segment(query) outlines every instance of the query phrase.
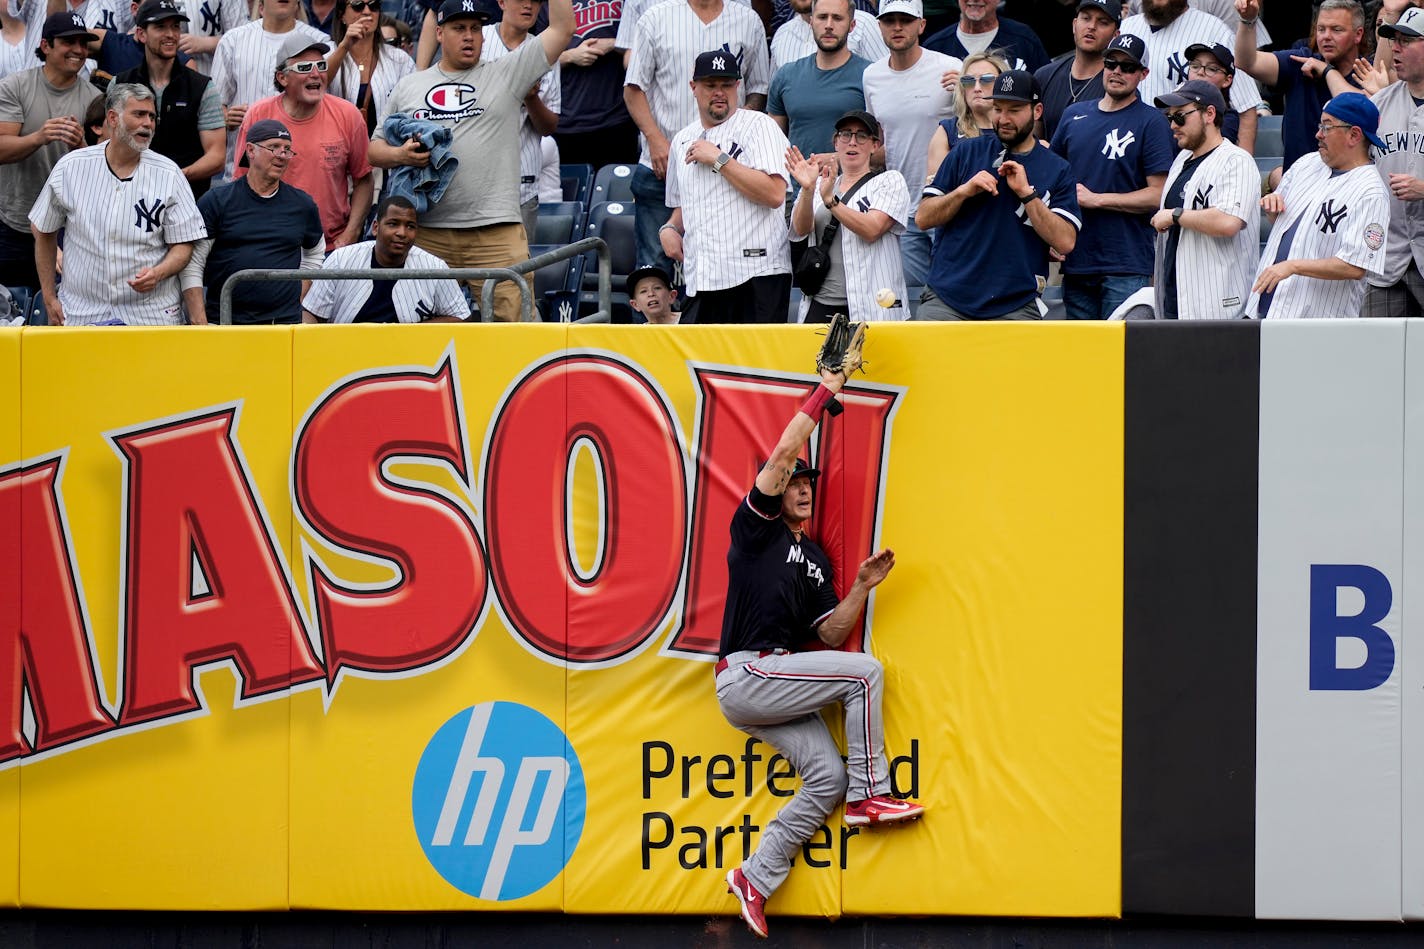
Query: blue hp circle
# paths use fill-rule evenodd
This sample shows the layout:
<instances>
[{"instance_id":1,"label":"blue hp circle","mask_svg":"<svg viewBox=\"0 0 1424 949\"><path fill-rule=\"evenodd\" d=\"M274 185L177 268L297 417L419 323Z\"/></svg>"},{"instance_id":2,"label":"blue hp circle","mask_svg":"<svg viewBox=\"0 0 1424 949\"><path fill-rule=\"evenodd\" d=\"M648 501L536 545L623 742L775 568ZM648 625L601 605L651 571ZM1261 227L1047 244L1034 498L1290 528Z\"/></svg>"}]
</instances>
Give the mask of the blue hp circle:
<instances>
[{"instance_id":1,"label":"blue hp circle","mask_svg":"<svg viewBox=\"0 0 1424 949\"><path fill-rule=\"evenodd\" d=\"M508 702L492 702L468 708L448 720L431 738L417 766L412 789L412 812L415 829L428 861L447 882L473 897L501 901L525 897L546 885L563 870L580 840L585 815L586 793L582 770L570 743L557 725L534 709Z\"/></svg>"}]
</instances>

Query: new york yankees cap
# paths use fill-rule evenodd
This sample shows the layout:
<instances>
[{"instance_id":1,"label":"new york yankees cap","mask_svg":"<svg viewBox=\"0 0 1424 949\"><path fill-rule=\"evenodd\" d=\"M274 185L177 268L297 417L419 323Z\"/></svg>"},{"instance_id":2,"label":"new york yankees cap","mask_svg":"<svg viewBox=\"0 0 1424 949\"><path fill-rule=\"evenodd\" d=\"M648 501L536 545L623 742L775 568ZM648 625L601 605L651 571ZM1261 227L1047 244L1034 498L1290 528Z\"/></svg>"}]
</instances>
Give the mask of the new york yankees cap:
<instances>
[{"instance_id":1,"label":"new york yankees cap","mask_svg":"<svg viewBox=\"0 0 1424 949\"><path fill-rule=\"evenodd\" d=\"M256 122L248 129L245 140L246 144L259 144L272 140L280 140L292 143L292 137L290 131L281 121L274 119L264 119ZM239 167L249 167L249 161L245 147L238 161Z\"/></svg>"},{"instance_id":2,"label":"new york yankees cap","mask_svg":"<svg viewBox=\"0 0 1424 949\"><path fill-rule=\"evenodd\" d=\"M442 25L453 20L463 18L473 18L488 22L494 18L487 4L481 0L445 0L440 6L437 16L437 25Z\"/></svg>"},{"instance_id":3,"label":"new york yankees cap","mask_svg":"<svg viewBox=\"0 0 1424 949\"><path fill-rule=\"evenodd\" d=\"M47 17L43 25L41 38L45 40L51 40L62 37L84 37L88 42L97 41L99 37L90 31L79 14L69 11L60 11Z\"/></svg>"},{"instance_id":4,"label":"new york yankees cap","mask_svg":"<svg viewBox=\"0 0 1424 949\"><path fill-rule=\"evenodd\" d=\"M724 78L741 79L740 67L737 58L726 50L714 50L700 53L695 62L692 80L712 78Z\"/></svg>"},{"instance_id":5,"label":"new york yankees cap","mask_svg":"<svg viewBox=\"0 0 1424 949\"><path fill-rule=\"evenodd\" d=\"M137 25L144 26L157 22L168 20L177 20L186 21L190 19L182 9L172 0L144 0L134 17L134 21Z\"/></svg>"},{"instance_id":6,"label":"new york yankees cap","mask_svg":"<svg viewBox=\"0 0 1424 949\"><path fill-rule=\"evenodd\" d=\"M636 294L639 284L648 279L657 279L662 281L667 287L672 288L672 281L667 272L662 267L654 265L647 265L636 269L629 273L625 281L625 291L630 297Z\"/></svg>"},{"instance_id":7,"label":"new york yankees cap","mask_svg":"<svg viewBox=\"0 0 1424 949\"><path fill-rule=\"evenodd\" d=\"M1222 44L1216 43L1198 43L1188 46L1184 52L1185 58L1190 61L1203 52L1207 53L1217 60L1220 65L1230 74L1235 74L1234 55L1231 50Z\"/></svg>"},{"instance_id":8,"label":"new york yankees cap","mask_svg":"<svg viewBox=\"0 0 1424 949\"><path fill-rule=\"evenodd\" d=\"M1028 103L1037 103L1041 101L1039 87L1032 74L1028 71L1015 69L1000 74L994 81L991 99L999 101L1012 101Z\"/></svg>"},{"instance_id":9,"label":"new york yankees cap","mask_svg":"<svg viewBox=\"0 0 1424 949\"><path fill-rule=\"evenodd\" d=\"M1114 52L1118 52L1138 65L1142 65L1145 61L1146 53L1145 41L1136 35L1128 33L1120 33L1111 40L1104 52L1104 58Z\"/></svg>"},{"instance_id":10,"label":"new york yankees cap","mask_svg":"<svg viewBox=\"0 0 1424 949\"><path fill-rule=\"evenodd\" d=\"M1403 36L1407 38L1416 38L1424 35L1424 8L1416 7L1410 7L1403 12L1395 24L1380 24L1377 29L1378 35L1387 39L1393 39L1397 36Z\"/></svg>"},{"instance_id":11,"label":"new york yankees cap","mask_svg":"<svg viewBox=\"0 0 1424 949\"><path fill-rule=\"evenodd\" d=\"M1383 149L1385 145L1378 135L1379 113L1375 104L1365 95L1355 92L1348 92L1337 95L1325 104L1323 111L1349 125L1360 128L1366 139L1374 146Z\"/></svg>"},{"instance_id":12,"label":"new york yankees cap","mask_svg":"<svg viewBox=\"0 0 1424 949\"><path fill-rule=\"evenodd\" d=\"M1091 8L1099 10L1107 15L1115 22L1120 23L1122 18L1122 7L1121 0L1081 0L1076 9L1079 13L1086 8Z\"/></svg>"},{"instance_id":13,"label":"new york yankees cap","mask_svg":"<svg viewBox=\"0 0 1424 949\"><path fill-rule=\"evenodd\" d=\"M1225 114L1226 105L1222 93L1216 86L1204 80L1189 80L1174 91L1155 98L1154 104L1159 110L1193 104L1200 107L1213 106L1219 115Z\"/></svg>"},{"instance_id":14,"label":"new york yankees cap","mask_svg":"<svg viewBox=\"0 0 1424 949\"><path fill-rule=\"evenodd\" d=\"M878 9L877 18L882 18L891 14L901 14L915 18L924 18L922 0L882 0Z\"/></svg>"}]
</instances>

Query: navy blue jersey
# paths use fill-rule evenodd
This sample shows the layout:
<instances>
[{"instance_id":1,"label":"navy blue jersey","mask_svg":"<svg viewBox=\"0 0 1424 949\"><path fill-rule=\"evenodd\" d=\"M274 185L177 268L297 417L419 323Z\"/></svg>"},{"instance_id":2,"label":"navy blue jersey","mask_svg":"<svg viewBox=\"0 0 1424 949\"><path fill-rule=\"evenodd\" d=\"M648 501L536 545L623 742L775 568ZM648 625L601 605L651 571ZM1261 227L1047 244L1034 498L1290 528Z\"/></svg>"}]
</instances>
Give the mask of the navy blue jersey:
<instances>
[{"instance_id":1,"label":"navy blue jersey","mask_svg":"<svg viewBox=\"0 0 1424 949\"><path fill-rule=\"evenodd\" d=\"M216 316L223 284L231 274L244 269L297 269L301 262L303 249L322 245L324 233L315 203L305 192L283 182L270 198L256 196L245 177L209 190L197 203L213 242L205 268L206 302L209 312ZM295 282L249 281L234 289L233 320L235 324L278 319L301 319L300 284Z\"/></svg>"},{"instance_id":2,"label":"navy blue jersey","mask_svg":"<svg viewBox=\"0 0 1424 949\"><path fill-rule=\"evenodd\" d=\"M731 544L728 551L728 584L719 655L746 650L793 649L816 637L815 628L839 603L833 589L831 563L822 548L805 536L799 543L781 516L782 495L767 496L755 487L737 507L730 524Z\"/></svg>"},{"instance_id":3,"label":"navy blue jersey","mask_svg":"<svg viewBox=\"0 0 1424 949\"><path fill-rule=\"evenodd\" d=\"M979 193L964 202L955 217L937 232L927 284L944 303L973 318L992 319L1017 310L1033 302L1048 274L1049 247L1036 233L1018 197L1001 177L996 194ZM1028 182L1042 194L1045 205L1077 227L1081 228L1075 181L1067 162L1035 141L1032 151L1012 157L1024 166ZM924 193L926 198L950 193L983 169L998 175L992 166L1005 147L996 135L959 140Z\"/></svg>"},{"instance_id":4,"label":"navy blue jersey","mask_svg":"<svg viewBox=\"0 0 1424 949\"><path fill-rule=\"evenodd\" d=\"M1138 99L1118 111L1103 111L1099 102L1075 104L1066 111L1051 144L1052 151L1067 160L1077 181L1094 193L1128 193L1145 188L1149 175L1166 175L1178 151L1163 113ZM1131 214L1112 210L1082 209L1082 227L1075 248L1064 261L1063 272L1072 274L1153 275L1155 232L1150 224L1151 212Z\"/></svg>"}]
</instances>

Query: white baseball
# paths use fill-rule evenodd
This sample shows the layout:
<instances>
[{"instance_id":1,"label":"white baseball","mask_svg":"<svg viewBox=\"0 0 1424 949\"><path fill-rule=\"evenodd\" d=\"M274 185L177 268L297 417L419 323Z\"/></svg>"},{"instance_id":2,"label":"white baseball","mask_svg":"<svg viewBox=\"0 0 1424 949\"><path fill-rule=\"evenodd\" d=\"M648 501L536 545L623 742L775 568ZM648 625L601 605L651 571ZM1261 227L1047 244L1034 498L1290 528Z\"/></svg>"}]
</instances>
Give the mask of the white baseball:
<instances>
[{"instance_id":1,"label":"white baseball","mask_svg":"<svg viewBox=\"0 0 1424 949\"><path fill-rule=\"evenodd\" d=\"M883 308L889 308L895 304L896 297L893 291L888 288L882 288L876 292L875 297L877 304Z\"/></svg>"}]
</instances>

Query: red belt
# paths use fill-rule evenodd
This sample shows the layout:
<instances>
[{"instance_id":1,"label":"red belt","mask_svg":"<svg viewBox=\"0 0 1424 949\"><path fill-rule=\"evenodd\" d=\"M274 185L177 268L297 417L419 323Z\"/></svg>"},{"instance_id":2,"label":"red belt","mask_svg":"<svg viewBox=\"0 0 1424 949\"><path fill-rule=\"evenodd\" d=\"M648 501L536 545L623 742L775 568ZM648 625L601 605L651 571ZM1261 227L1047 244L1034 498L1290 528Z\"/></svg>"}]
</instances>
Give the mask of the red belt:
<instances>
[{"instance_id":1,"label":"red belt","mask_svg":"<svg viewBox=\"0 0 1424 949\"><path fill-rule=\"evenodd\" d=\"M714 667L714 677L720 674L728 668L728 662L726 657L718 660ZM789 650L781 649L770 649L757 652L757 658L760 658L775 654L786 654Z\"/></svg>"}]
</instances>

